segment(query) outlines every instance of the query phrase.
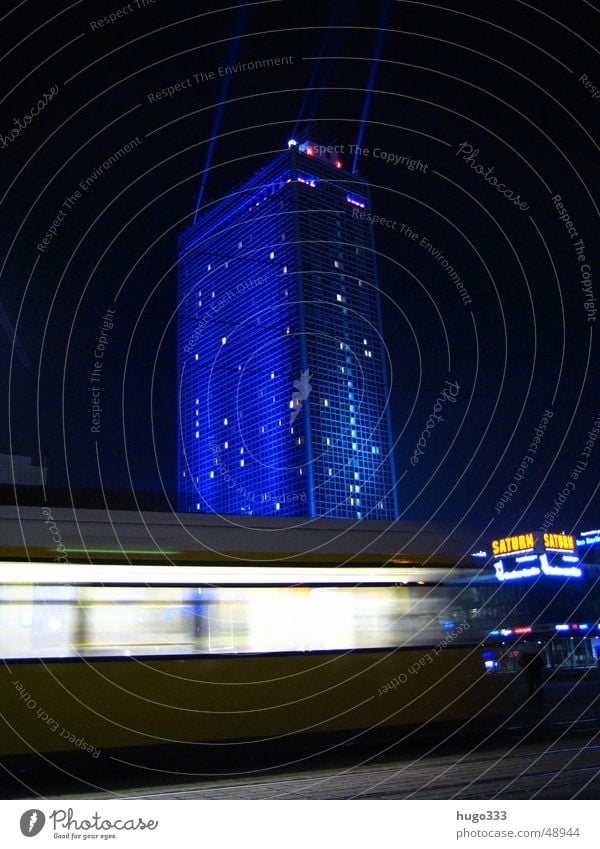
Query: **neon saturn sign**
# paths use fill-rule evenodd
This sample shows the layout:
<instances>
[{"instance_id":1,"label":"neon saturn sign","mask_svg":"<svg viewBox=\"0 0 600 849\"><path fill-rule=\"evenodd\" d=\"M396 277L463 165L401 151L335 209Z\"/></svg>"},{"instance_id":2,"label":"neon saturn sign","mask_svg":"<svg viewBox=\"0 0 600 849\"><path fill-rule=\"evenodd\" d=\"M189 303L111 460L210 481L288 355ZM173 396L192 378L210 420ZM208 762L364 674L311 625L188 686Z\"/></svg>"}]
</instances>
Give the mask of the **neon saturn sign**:
<instances>
[{"instance_id":1,"label":"neon saturn sign","mask_svg":"<svg viewBox=\"0 0 600 849\"><path fill-rule=\"evenodd\" d=\"M543 576L565 578L581 578L583 574L579 558L575 553L575 540L571 534L531 532L492 540L492 552L495 558L493 565L498 582L509 582L538 578Z\"/></svg>"}]
</instances>

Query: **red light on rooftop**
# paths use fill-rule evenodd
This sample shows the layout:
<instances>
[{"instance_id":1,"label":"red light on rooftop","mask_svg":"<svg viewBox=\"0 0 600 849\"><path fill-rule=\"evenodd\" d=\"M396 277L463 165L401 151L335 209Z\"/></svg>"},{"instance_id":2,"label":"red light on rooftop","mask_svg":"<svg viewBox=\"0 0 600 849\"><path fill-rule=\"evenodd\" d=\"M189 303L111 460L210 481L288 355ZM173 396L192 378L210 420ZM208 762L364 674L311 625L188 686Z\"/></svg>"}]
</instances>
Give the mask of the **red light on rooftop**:
<instances>
[{"instance_id":1,"label":"red light on rooftop","mask_svg":"<svg viewBox=\"0 0 600 849\"><path fill-rule=\"evenodd\" d=\"M341 169L342 167L342 163L340 160L336 160L335 162L335 166L337 169Z\"/></svg>"},{"instance_id":2,"label":"red light on rooftop","mask_svg":"<svg viewBox=\"0 0 600 849\"><path fill-rule=\"evenodd\" d=\"M310 146L306 148L306 151L305 151L308 156L313 156L314 154L314 149Z\"/></svg>"},{"instance_id":3,"label":"red light on rooftop","mask_svg":"<svg viewBox=\"0 0 600 849\"><path fill-rule=\"evenodd\" d=\"M529 626L527 627L522 627L516 628L514 629L514 633L519 635L531 633L533 629Z\"/></svg>"}]
</instances>

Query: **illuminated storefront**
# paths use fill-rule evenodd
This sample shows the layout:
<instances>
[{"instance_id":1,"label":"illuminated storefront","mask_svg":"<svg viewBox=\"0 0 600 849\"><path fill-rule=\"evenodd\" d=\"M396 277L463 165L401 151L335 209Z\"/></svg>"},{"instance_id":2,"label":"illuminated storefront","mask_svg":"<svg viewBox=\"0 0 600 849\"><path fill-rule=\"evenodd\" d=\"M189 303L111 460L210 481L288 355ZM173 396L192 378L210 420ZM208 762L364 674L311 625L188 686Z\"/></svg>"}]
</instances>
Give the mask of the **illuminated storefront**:
<instances>
[{"instance_id":1,"label":"illuminated storefront","mask_svg":"<svg viewBox=\"0 0 600 849\"><path fill-rule=\"evenodd\" d=\"M518 672L521 652L532 647L542 652L547 670L588 668L595 665L600 655L600 570L588 555L596 542L600 542L600 530L577 534L534 531L492 540L488 592L478 613L489 628L486 644L486 666L501 672Z\"/></svg>"},{"instance_id":2,"label":"illuminated storefront","mask_svg":"<svg viewBox=\"0 0 600 849\"><path fill-rule=\"evenodd\" d=\"M576 551L575 538L571 535L560 533L530 532L523 534L492 540L493 565L496 575L496 579L501 582L540 578L541 576L560 578L583 578L581 559Z\"/></svg>"}]
</instances>

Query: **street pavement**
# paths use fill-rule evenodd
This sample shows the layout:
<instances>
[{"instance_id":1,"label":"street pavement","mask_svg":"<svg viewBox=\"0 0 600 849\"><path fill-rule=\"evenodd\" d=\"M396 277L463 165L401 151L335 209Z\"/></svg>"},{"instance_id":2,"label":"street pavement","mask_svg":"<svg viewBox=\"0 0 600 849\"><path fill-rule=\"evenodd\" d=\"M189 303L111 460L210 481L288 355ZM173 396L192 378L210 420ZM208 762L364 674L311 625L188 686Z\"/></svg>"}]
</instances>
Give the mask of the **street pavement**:
<instances>
[{"instance_id":1,"label":"street pavement","mask_svg":"<svg viewBox=\"0 0 600 849\"><path fill-rule=\"evenodd\" d=\"M298 753L283 752L280 766L268 768L252 762L237 764L235 771L213 768L213 774L196 775L188 763L185 768L165 755L153 766L129 763L115 754L113 775L87 776L82 780L37 788L43 795L63 799L109 798L164 799L419 799L600 799L600 681L590 678L546 683L544 704L527 702L524 692L518 691L526 702L516 711L512 708L492 734L488 728L448 740L416 735L403 742L388 739L336 749L307 758Z\"/></svg>"}]
</instances>

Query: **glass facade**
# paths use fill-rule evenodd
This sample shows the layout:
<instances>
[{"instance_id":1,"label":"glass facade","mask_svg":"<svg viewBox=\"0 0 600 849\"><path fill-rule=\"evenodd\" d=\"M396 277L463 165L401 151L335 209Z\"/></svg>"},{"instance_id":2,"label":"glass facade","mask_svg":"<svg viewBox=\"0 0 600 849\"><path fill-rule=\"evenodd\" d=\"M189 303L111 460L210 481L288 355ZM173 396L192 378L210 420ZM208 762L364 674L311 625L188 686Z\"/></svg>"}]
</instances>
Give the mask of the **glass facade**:
<instances>
[{"instance_id":1,"label":"glass facade","mask_svg":"<svg viewBox=\"0 0 600 849\"><path fill-rule=\"evenodd\" d=\"M388 401L388 379L382 331L372 226L355 212L369 207L368 184L307 143L291 146L229 196L213 205L179 239L179 510L199 512L393 520L397 515Z\"/></svg>"},{"instance_id":2,"label":"glass facade","mask_svg":"<svg viewBox=\"0 0 600 849\"><path fill-rule=\"evenodd\" d=\"M519 672L521 653L533 649L541 654L545 667L549 669L571 669L596 666L600 659L600 588L598 568L589 565L583 569L583 578L546 576L519 581L500 581L489 574L461 580L465 587L457 595L452 608L454 613L470 622L476 634L485 634L486 666L498 672Z\"/></svg>"}]
</instances>

